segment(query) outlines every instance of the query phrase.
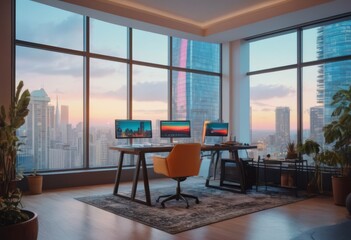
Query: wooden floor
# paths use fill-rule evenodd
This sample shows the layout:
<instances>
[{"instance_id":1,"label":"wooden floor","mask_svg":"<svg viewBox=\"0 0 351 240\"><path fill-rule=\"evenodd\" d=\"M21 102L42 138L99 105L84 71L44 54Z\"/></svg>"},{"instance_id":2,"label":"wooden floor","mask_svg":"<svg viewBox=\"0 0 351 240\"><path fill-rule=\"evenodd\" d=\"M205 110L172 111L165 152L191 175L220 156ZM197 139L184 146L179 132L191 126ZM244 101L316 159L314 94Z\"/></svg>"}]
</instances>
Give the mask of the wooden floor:
<instances>
[{"instance_id":1,"label":"wooden floor","mask_svg":"<svg viewBox=\"0 0 351 240\"><path fill-rule=\"evenodd\" d=\"M39 217L39 240L87 240L112 239L145 240L150 239L154 240L181 239L187 240L194 239L216 239L220 240L229 239L241 239L278 240L290 239L297 236L301 233L316 227L331 225L345 221L347 217L346 208L334 205L331 196L320 196L288 205L258 212L229 220L173 235L164 232L113 214L73 199L77 197L107 193L112 193L113 185L94 186L46 191L39 195L24 195L23 204L25 208L36 212ZM164 180L151 180L151 188L157 184L169 184ZM130 183L124 183L121 189L130 189Z\"/></svg>"}]
</instances>

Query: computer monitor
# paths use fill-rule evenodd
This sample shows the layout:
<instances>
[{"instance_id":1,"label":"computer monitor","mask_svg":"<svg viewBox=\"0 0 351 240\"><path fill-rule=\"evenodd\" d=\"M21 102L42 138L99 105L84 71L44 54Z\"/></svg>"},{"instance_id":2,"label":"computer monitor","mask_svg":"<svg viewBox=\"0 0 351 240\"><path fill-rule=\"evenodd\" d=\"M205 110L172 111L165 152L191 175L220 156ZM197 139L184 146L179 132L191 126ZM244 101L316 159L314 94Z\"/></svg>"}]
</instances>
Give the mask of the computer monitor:
<instances>
[{"instance_id":1,"label":"computer monitor","mask_svg":"<svg viewBox=\"0 0 351 240\"><path fill-rule=\"evenodd\" d=\"M128 120L116 119L115 122L115 138L118 139L139 138L152 138L152 127L151 120Z\"/></svg>"},{"instance_id":2,"label":"computer monitor","mask_svg":"<svg viewBox=\"0 0 351 240\"><path fill-rule=\"evenodd\" d=\"M205 136L216 136L223 137L228 136L228 123L222 122L207 122L206 125Z\"/></svg>"},{"instance_id":3,"label":"computer monitor","mask_svg":"<svg viewBox=\"0 0 351 240\"><path fill-rule=\"evenodd\" d=\"M190 120L161 120L160 123L160 137L163 138L190 138L191 136L191 129Z\"/></svg>"}]
</instances>

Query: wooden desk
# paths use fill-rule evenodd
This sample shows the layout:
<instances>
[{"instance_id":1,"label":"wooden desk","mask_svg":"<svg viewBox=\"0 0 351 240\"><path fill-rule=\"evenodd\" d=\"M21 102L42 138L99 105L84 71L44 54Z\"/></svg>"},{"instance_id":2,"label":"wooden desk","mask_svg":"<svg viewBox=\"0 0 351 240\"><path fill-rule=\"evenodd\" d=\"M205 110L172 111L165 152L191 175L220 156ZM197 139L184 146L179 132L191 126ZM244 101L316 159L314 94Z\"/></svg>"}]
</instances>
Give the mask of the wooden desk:
<instances>
[{"instance_id":1,"label":"wooden desk","mask_svg":"<svg viewBox=\"0 0 351 240\"><path fill-rule=\"evenodd\" d=\"M114 146L109 148L112 150L116 150L120 151L120 154L113 193L114 195L129 199L133 201L145 204L151 206L151 201L149 183L145 155L146 153L169 152L173 149L173 146L132 146L122 145L120 146ZM119 194L118 192L120 181L123 165L124 155L127 154L137 155L137 159L134 173L133 180L131 195L130 197L123 195ZM209 169L209 173L206 182L206 186L211 187L216 187L209 184L212 174L211 167L217 165L218 160L220 156L220 151L230 151L234 159L239 159L238 154L238 150L241 149L256 148L256 146L226 145L205 145L201 147L201 151L211 151L211 161ZM136 194L140 170L142 168L143 179L145 195L145 200L135 199Z\"/></svg>"}]
</instances>

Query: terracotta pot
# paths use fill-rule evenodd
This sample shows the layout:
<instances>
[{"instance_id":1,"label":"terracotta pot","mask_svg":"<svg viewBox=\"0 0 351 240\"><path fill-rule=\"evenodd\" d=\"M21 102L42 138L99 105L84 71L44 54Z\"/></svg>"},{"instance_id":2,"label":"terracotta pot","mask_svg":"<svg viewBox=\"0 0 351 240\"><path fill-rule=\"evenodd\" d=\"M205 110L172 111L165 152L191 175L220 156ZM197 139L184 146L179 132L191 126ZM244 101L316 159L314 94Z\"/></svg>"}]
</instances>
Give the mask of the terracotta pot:
<instances>
[{"instance_id":1,"label":"terracotta pot","mask_svg":"<svg viewBox=\"0 0 351 240\"><path fill-rule=\"evenodd\" d=\"M25 210L21 210L24 212L28 214L30 219L24 222L10 225L2 227L0 227L0 233L1 239L16 240L36 240L38 235L38 218L36 213L29 211Z\"/></svg>"},{"instance_id":2,"label":"terracotta pot","mask_svg":"<svg viewBox=\"0 0 351 240\"><path fill-rule=\"evenodd\" d=\"M297 159L298 158L298 154L296 153L287 153L286 159Z\"/></svg>"},{"instance_id":3,"label":"terracotta pot","mask_svg":"<svg viewBox=\"0 0 351 240\"><path fill-rule=\"evenodd\" d=\"M332 176L332 186L334 202L336 205L345 206L346 199L347 195L351 192L351 180L349 177L343 176Z\"/></svg>"},{"instance_id":4,"label":"terracotta pot","mask_svg":"<svg viewBox=\"0 0 351 240\"><path fill-rule=\"evenodd\" d=\"M31 176L27 176L29 189L30 194L38 194L42 193L42 188L43 176L39 175L29 175Z\"/></svg>"},{"instance_id":5,"label":"terracotta pot","mask_svg":"<svg viewBox=\"0 0 351 240\"><path fill-rule=\"evenodd\" d=\"M288 186L289 178L289 174L287 173L282 173L281 176L281 186Z\"/></svg>"}]
</instances>

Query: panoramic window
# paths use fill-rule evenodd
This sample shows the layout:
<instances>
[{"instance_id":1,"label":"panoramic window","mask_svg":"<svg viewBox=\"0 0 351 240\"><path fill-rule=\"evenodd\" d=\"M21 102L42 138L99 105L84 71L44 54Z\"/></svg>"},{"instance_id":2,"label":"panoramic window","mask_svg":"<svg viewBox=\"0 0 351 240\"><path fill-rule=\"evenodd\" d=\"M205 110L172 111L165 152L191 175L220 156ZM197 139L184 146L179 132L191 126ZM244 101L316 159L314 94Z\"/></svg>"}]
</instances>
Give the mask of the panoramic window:
<instances>
[{"instance_id":1,"label":"panoramic window","mask_svg":"<svg viewBox=\"0 0 351 240\"><path fill-rule=\"evenodd\" d=\"M168 59L168 37L165 35L157 34L140 30L133 29L132 41L133 49L133 60L143 61L144 62L149 62L157 64L168 65L169 60Z\"/></svg>"},{"instance_id":2,"label":"panoramic window","mask_svg":"<svg viewBox=\"0 0 351 240\"><path fill-rule=\"evenodd\" d=\"M267 154L271 154L271 156L277 158L284 157L286 154L286 147L287 143L292 141L296 142L297 120L297 98L296 69L292 70L288 70L256 75L250 77L250 88L252 120L252 139L253 143L258 145L258 154L263 157Z\"/></svg>"},{"instance_id":3,"label":"panoramic window","mask_svg":"<svg viewBox=\"0 0 351 240\"><path fill-rule=\"evenodd\" d=\"M127 28L113 24L90 18L90 50L92 53L96 53L111 56L123 58L127 58Z\"/></svg>"},{"instance_id":4,"label":"panoramic window","mask_svg":"<svg viewBox=\"0 0 351 240\"><path fill-rule=\"evenodd\" d=\"M23 80L25 89L29 89L31 96L31 100L29 106L30 113L26 118L26 124L19 130L18 135L24 144L19 153L19 167L26 171L41 170L50 170L80 168L83 167L83 78L83 58L79 56L34 49L23 47L16 47L16 82Z\"/></svg>"},{"instance_id":5,"label":"panoramic window","mask_svg":"<svg viewBox=\"0 0 351 240\"><path fill-rule=\"evenodd\" d=\"M337 22L327 23L311 27L307 26L301 30L301 35L302 48L297 50L301 52L301 67L295 63L297 58L297 53L294 41L298 40L289 33L285 35L268 37L250 42L250 71L262 70L266 73L259 74L249 73L250 77L252 120L252 128L253 144L257 144L259 150L263 155L268 153L280 156L281 152L276 144L286 142L279 139L277 119L278 111L284 112L284 108L278 109L277 103L282 107L288 107L290 116L290 124L281 124L281 127L290 125L290 129L285 133L289 140L297 142L312 139L316 141L324 148L324 142L323 127L332 121L331 114L334 109L331 105L333 95L339 90L348 88L351 84L351 75L350 60L339 60L340 56L351 58L351 20L341 20ZM271 71L271 67L279 67L287 69L282 71ZM295 130L300 120L302 125L299 133ZM269 119L273 114L272 109L275 108L276 119ZM278 86L284 87L278 91L272 92ZM318 64L311 65L310 61L318 61ZM301 80L296 73L301 70ZM302 107L300 111L297 107L300 103ZM301 135L301 140L295 137ZM283 53L284 56L276 57Z\"/></svg>"},{"instance_id":6,"label":"panoramic window","mask_svg":"<svg viewBox=\"0 0 351 240\"><path fill-rule=\"evenodd\" d=\"M214 121L218 121L221 119L220 114L220 78L216 76L212 76L200 74L189 73L181 71L173 71L172 76L172 119L177 120L191 120L192 135L191 139L183 139L183 141L197 142L201 142L203 122L206 120Z\"/></svg>"},{"instance_id":7,"label":"panoramic window","mask_svg":"<svg viewBox=\"0 0 351 240\"><path fill-rule=\"evenodd\" d=\"M90 119L89 124L90 128L89 129L89 161L91 167L108 166L116 166L119 155L118 151L109 150L109 146L116 145L120 143L115 137L115 119L127 119L127 64L116 62L97 59L90 59L90 82L89 115Z\"/></svg>"},{"instance_id":8,"label":"panoramic window","mask_svg":"<svg viewBox=\"0 0 351 240\"><path fill-rule=\"evenodd\" d=\"M186 48L172 47L176 54L172 58L174 62L183 62L177 58L183 57L189 61L181 66L182 72L174 71L169 63L169 43L172 37L129 28L87 17L28 0L16 0L16 83L23 79L25 88L29 89L32 94L29 115L26 123L17 133L24 144L18 156L23 171L49 171L107 167L115 167L119 156L119 151L111 151L109 147L117 144L170 142L171 138L160 138L159 121L171 118L192 120L194 138L185 140L200 139L203 119L220 120L220 45L216 44L188 41ZM152 120L152 138L139 138L133 139L117 136L115 126L115 119L124 120ZM123 164L132 166L136 163L134 157L128 157ZM89 25L90 41L85 41L83 32L88 32ZM150 156L147 156L147 164L151 163ZM175 110L168 108L172 102ZM85 17L90 24L84 24ZM83 48L85 42L91 44ZM132 39L130 47L128 39ZM184 80L186 87L182 89Z\"/></svg>"},{"instance_id":9,"label":"panoramic window","mask_svg":"<svg viewBox=\"0 0 351 240\"><path fill-rule=\"evenodd\" d=\"M296 32L290 33L263 39L250 42L250 71L254 71L295 64L297 63L297 36Z\"/></svg>"},{"instance_id":10,"label":"panoramic window","mask_svg":"<svg viewBox=\"0 0 351 240\"><path fill-rule=\"evenodd\" d=\"M153 125L152 128L153 132L152 135L153 135L152 139L135 139L134 142L139 143L146 141L149 142L158 143L160 142L159 133L159 120L168 119L168 70L156 68L134 65L133 68L133 90L132 88L133 98L132 105L133 111L132 113L133 119L142 120L152 120Z\"/></svg>"}]
</instances>

